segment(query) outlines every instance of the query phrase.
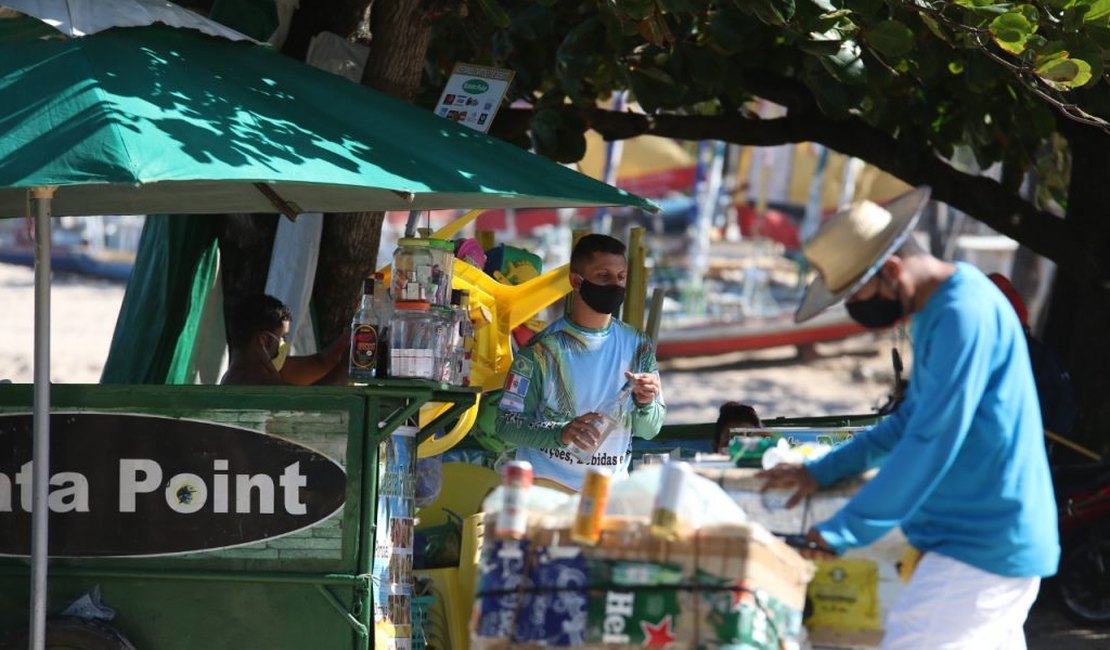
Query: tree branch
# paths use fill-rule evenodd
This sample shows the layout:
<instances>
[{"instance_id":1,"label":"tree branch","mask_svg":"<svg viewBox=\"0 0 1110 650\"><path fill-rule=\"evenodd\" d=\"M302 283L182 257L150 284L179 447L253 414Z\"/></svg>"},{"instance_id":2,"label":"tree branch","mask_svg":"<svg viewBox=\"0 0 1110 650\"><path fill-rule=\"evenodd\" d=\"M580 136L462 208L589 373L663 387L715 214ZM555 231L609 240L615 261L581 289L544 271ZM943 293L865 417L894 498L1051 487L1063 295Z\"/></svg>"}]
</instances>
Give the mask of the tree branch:
<instances>
[{"instance_id":1,"label":"tree branch","mask_svg":"<svg viewBox=\"0 0 1110 650\"><path fill-rule=\"evenodd\" d=\"M595 108L584 111L590 126L608 140L626 139L640 135L651 135L683 140L717 140L749 146L771 146L809 141L824 145L843 154L862 159L912 185L931 185L933 197L972 216L1000 232L1021 242L1037 253L1054 261L1066 272L1101 278L1105 277L1102 262L1088 250L1075 226L1048 212L1040 210L992 179L961 172L939 158L926 143L909 143L896 139L858 119L834 120L815 111L797 110L782 118L758 119L734 115L714 116L661 114L657 115L610 111ZM524 129L531 111L527 109L503 109L505 123Z\"/></svg>"}]
</instances>

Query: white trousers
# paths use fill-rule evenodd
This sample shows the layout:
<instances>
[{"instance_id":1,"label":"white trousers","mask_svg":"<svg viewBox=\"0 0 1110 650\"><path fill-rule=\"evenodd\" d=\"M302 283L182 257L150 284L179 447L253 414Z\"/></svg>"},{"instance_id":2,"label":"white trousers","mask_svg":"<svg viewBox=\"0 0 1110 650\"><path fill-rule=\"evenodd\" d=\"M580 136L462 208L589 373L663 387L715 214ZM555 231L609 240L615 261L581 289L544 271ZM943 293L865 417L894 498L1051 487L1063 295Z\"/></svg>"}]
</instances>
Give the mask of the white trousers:
<instances>
[{"instance_id":1,"label":"white trousers","mask_svg":"<svg viewBox=\"0 0 1110 650\"><path fill-rule=\"evenodd\" d=\"M1023 625L1039 590L1040 578L1014 578L995 575L936 553L926 553L917 567L909 584L885 621L886 632L879 650L1024 650L1026 646Z\"/></svg>"}]
</instances>

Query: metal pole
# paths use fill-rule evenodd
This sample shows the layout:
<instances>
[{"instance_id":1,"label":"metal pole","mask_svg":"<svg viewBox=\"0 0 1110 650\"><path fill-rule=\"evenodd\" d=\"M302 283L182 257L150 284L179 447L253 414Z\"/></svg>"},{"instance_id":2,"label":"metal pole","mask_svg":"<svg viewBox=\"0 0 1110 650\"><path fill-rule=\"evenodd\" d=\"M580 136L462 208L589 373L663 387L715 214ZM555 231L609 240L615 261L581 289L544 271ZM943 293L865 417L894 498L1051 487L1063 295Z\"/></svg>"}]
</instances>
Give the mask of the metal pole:
<instances>
[{"instance_id":1,"label":"metal pole","mask_svg":"<svg viewBox=\"0 0 1110 650\"><path fill-rule=\"evenodd\" d=\"M40 187L29 190L35 212L35 289L33 427L32 502L32 533L31 556L32 562L30 644L30 650L44 650L47 597L48 519L49 459L50 433L49 428L50 384L50 320L51 236L50 209L55 187Z\"/></svg>"}]
</instances>

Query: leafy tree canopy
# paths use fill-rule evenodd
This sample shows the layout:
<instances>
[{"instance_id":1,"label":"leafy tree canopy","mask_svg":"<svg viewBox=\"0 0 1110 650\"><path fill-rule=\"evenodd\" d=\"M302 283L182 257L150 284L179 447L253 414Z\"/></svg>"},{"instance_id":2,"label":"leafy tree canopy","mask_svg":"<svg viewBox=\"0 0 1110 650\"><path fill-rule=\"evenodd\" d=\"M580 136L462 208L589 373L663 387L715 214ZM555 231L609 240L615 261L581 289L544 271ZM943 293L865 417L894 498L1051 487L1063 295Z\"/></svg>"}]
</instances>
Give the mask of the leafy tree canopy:
<instances>
[{"instance_id":1,"label":"leafy tree canopy","mask_svg":"<svg viewBox=\"0 0 1110 650\"><path fill-rule=\"evenodd\" d=\"M872 0L474 0L467 11L441 19L429 50L428 105L456 60L510 67L516 72L511 99L531 103L531 111L503 110L493 128L499 134L536 147L540 153L564 162L580 160L585 150L584 131L592 127L611 139L648 133L684 139L717 139L758 146L811 140L870 162L913 184L932 184L936 198L954 205L1067 267L1105 277L1101 263L1080 223L1055 216L1045 206L1069 208L1067 143L1078 138L1105 142L1110 131L1110 0L1046 0L1034 3L1008 3L991 0L918 0L911 2ZM950 162L959 146L968 148L981 168L1002 164L1001 182L959 169ZM600 107L619 90L627 90L644 113L616 113ZM753 98L765 98L788 108L786 117L762 120L750 109ZM1039 194L1030 201L1019 190L1028 171L1037 173Z\"/></svg>"}]
</instances>

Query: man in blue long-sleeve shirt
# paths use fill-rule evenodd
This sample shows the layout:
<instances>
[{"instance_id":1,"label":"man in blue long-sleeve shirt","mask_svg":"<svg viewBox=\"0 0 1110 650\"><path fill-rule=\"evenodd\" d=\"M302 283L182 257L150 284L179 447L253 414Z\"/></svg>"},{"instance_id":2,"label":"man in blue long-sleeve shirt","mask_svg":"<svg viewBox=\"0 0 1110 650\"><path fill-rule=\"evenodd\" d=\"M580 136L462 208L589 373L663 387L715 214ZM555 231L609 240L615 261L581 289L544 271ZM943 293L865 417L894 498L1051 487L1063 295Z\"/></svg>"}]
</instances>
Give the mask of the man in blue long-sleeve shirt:
<instances>
[{"instance_id":1,"label":"man in blue long-sleeve shirt","mask_svg":"<svg viewBox=\"0 0 1110 650\"><path fill-rule=\"evenodd\" d=\"M888 617L882 649L1024 649L1023 625L1042 578L1055 574L1059 556L1056 514L1036 392L1023 330L1007 300L983 274L970 265L947 263L926 253L908 234L929 193L919 189L884 208L866 202L834 217L806 244L806 256L819 272L796 316L801 321L844 298L851 317L873 329L890 326L912 314L913 371L906 400L894 414L817 461L802 465L781 465L765 473L768 487L796 488L792 503L838 480L877 467L881 469L841 511L809 532L809 542L821 552L834 554L872 543L896 525L901 527L911 543L925 554L905 592Z\"/></svg>"}]
</instances>

